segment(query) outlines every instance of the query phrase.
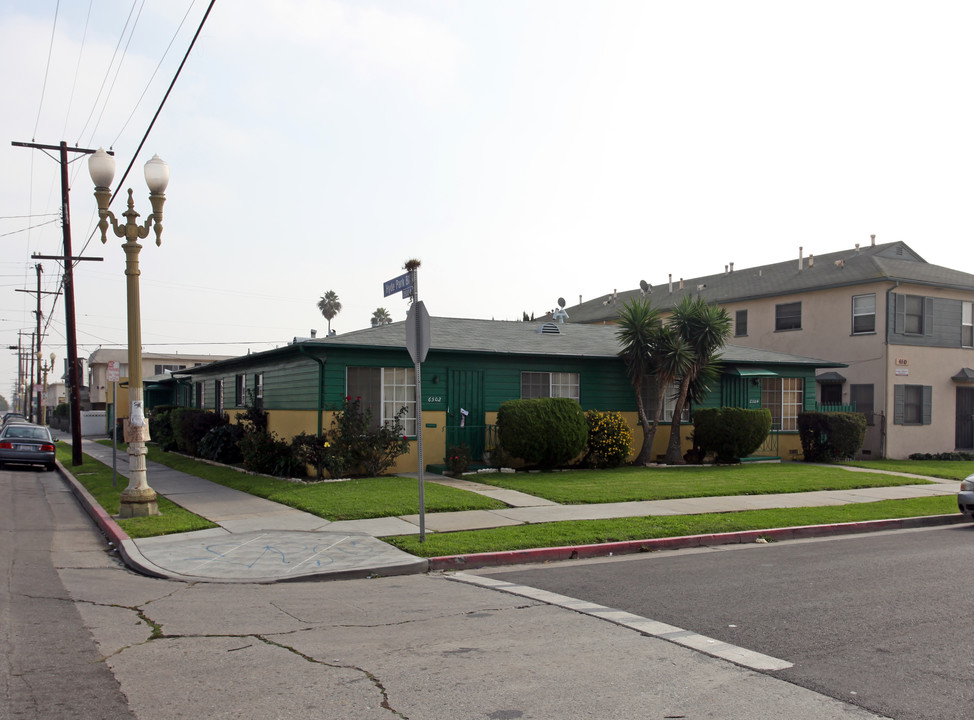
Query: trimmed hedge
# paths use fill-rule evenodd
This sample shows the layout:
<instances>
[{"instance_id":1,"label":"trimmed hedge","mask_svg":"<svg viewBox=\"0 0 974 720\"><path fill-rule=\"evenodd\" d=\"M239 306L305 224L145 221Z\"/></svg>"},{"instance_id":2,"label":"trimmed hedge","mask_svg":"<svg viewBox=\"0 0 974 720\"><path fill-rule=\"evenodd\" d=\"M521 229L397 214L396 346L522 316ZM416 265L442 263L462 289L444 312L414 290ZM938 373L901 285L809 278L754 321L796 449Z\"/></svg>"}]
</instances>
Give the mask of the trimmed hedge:
<instances>
[{"instance_id":1,"label":"trimmed hedge","mask_svg":"<svg viewBox=\"0 0 974 720\"><path fill-rule=\"evenodd\" d=\"M585 414L577 401L569 398L538 398L525 400L512 400L502 403L498 411L497 422L500 444L508 454L545 469L550 469L567 463L578 456L585 448L588 437L588 426Z\"/></svg>"},{"instance_id":2,"label":"trimmed hedge","mask_svg":"<svg viewBox=\"0 0 974 720\"><path fill-rule=\"evenodd\" d=\"M767 437L772 425L771 412L767 408L755 409L724 407L699 409L693 412L694 436L694 445L702 450L704 454L714 453L717 463L738 463L742 457L748 457L759 448Z\"/></svg>"},{"instance_id":3,"label":"trimmed hedge","mask_svg":"<svg viewBox=\"0 0 974 720\"><path fill-rule=\"evenodd\" d=\"M864 443L866 430L866 419L862 413L840 412L806 412L798 414L798 428L805 462L832 462L838 459L855 458Z\"/></svg>"},{"instance_id":4,"label":"trimmed hedge","mask_svg":"<svg viewBox=\"0 0 974 720\"><path fill-rule=\"evenodd\" d=\"M169 414L172 427L173 435L176 446L179 451L195 456L199 456L198 444L207 433L213 428L227 423L223 417L211 411L194 408L178 407Z\"/></svg>"}]
</instances>

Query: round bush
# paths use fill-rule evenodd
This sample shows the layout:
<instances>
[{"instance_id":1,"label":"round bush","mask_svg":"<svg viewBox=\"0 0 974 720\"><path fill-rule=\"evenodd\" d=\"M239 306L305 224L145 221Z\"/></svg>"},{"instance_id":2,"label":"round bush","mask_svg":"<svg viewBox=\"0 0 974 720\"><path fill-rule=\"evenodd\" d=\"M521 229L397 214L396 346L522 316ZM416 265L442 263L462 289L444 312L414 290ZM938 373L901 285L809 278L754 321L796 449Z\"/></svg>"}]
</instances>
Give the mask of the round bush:
<instances>
[{"instance_id":1,"label":"round bush","mask_svg":"<svg viewBox=\"0 0 974 720\"><path fill-rule=\"evenodd\" d=\"M567 398L540 398L527 400L514 400L503 403L498 410L497 423L500 443L509 454L546 469L567 463L578 456L585 447L588 435L588 427L585 415L577 401Z\"/></svg>"},{"instance_id":2,"label":"round bush","mask_svg":"<svg viewBox=\"0 0 974 720\"><path fill-rule=\"evenodd\" d=\"M608 467L616 467L627 462L631 452L632 442L632 432L625 420L619 412L611 411L605 412L592 410L585 413L588 427L588 441L584 460L584 464L595 468Z\"/></svg>"},{"instance_id":3,"label":"round bush","mask_svg":"<svg viewBox=\"0 0 974 720\"><path fill-rule=\"evenodd\" d=\"M767 437L772 425L771 412L765 408L759 409L750 409L725 407L700 409L694 411L693 417L694 429L694 443L706 453L714 453L717 462L724 463L738 462L741 458L749 456L759 448Z\"/></svg>"}]
</instances>

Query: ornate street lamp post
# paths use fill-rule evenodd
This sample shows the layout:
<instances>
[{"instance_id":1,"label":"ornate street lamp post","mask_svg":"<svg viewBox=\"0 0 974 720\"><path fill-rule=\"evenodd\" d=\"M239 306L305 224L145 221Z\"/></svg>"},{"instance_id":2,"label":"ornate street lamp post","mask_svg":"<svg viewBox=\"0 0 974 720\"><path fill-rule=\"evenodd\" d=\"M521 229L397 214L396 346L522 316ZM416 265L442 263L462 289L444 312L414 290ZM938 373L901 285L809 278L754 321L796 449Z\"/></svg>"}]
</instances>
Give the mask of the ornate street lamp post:
<instances>
[{"instance_id":1,"label":"ornate street lamp post","mask_svg":"<svg viewBox=\"0 0 974 720\"><path fill-rule=\"evenodd\" d=\"M124 518L159 514L156 494L146 482L146 442L149 438L148 427L144 412L142 378L142 356L138 260L141 247L138 240L147 238L150 228L154 228L157 245L161 245L162 222L166 188L169 181L169 166L156 155L145 164L145 179L150 191L149 197L153 211L141 226L137 221L139 214L134 209L132 190L128 190L127 210L123 214L126 223L120 224L108 208L111 197L110 187L115 171L115 160L102 149L89 156L89 172L94 183L100 218L99 226L102 242L106 243L109 220L115 236L126 239L122 245L126 258L127 309L128 323L128 372L129 408L128 418L124 422L124 437L128 443L129 465L129 485L121 492L119 516Z\"/></svg>"}]
</instances>

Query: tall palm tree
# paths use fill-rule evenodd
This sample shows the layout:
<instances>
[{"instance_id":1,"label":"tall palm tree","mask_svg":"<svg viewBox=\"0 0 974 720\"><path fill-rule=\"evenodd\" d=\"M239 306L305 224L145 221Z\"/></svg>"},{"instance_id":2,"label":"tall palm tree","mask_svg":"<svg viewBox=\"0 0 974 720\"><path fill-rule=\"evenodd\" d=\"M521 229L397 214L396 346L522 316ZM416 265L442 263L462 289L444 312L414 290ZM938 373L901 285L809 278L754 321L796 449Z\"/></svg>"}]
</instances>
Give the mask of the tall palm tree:
<instances>
[{"instance_id":1,"label":"tall palm tree","mask_svg":"<svg viewBox=\"0 0 974 720\"><path fill-rule=\"evenodd\" d=\"M328 323L328 334L330 337L331 331L330 322L342 309L342 305L335 291L329 290L318 300L317 307Z\"/></svg>"},{"instance_id":2,"label":"tall palm tree","mask_svg":"<svg viewBox=\"0 0 974 720\"><path fill-rule=\"evenodd\" d=\"M702 398L718 376L719 351L730 337L731 329L731 320L727 311L702 299L685 296L672 312L668 324L692 350L692 361L681 376L671 424L671 431L665 461L669 464L683 464L680 428L683 410L687 401Z\"/></svg>"},{"instance_id":3,"label":"tall palm tree","mask_svg":"<svg viewBox=\"0 0 974 720\"><path fill-rule=\"evenodd\" d=\"M660 311L651 307L649 301L642 299L634 299L625 303L619 312L618 329L615 334L621 347L619 354L626 366L627 372L635 392L637 411L643 430L643 445L633 464L645 464L650 462L655 429L655 425L651 425L646 410L642 390L644 384L652 373L649 351L650 344L661 328Z\"/></svg>"},{"instance_id":4,"label":"tall palm tree","mask_svg":"<svg viewBox=\"0 0 974 720\"><path fill-rule=\"evenodd\" d=\"M392 320L391 316L385 308L379 307L374 311L371 319L371 323L373 327L391 324Z\"/></svg>"}]
</instances>

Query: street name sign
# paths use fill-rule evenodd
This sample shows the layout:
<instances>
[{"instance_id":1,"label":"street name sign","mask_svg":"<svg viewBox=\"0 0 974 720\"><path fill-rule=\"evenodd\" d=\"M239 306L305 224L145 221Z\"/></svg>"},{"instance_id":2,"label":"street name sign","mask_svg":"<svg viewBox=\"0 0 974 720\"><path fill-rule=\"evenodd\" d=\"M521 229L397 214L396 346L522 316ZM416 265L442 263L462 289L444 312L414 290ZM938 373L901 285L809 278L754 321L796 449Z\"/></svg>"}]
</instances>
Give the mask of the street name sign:
<instances>
[{"instance_id":1,"label":"street name sign","mask_svg":"<svg viewBox=\"0 0 974 720\"><path fill-rule=\"evenodd\" d=\"M404 296L408 296L408 291L411 290L412 285L411 272L406 273L383 283L384 292L384 296L387 297L401 291L403 292Z\"/></svg>"}]
</instances>

